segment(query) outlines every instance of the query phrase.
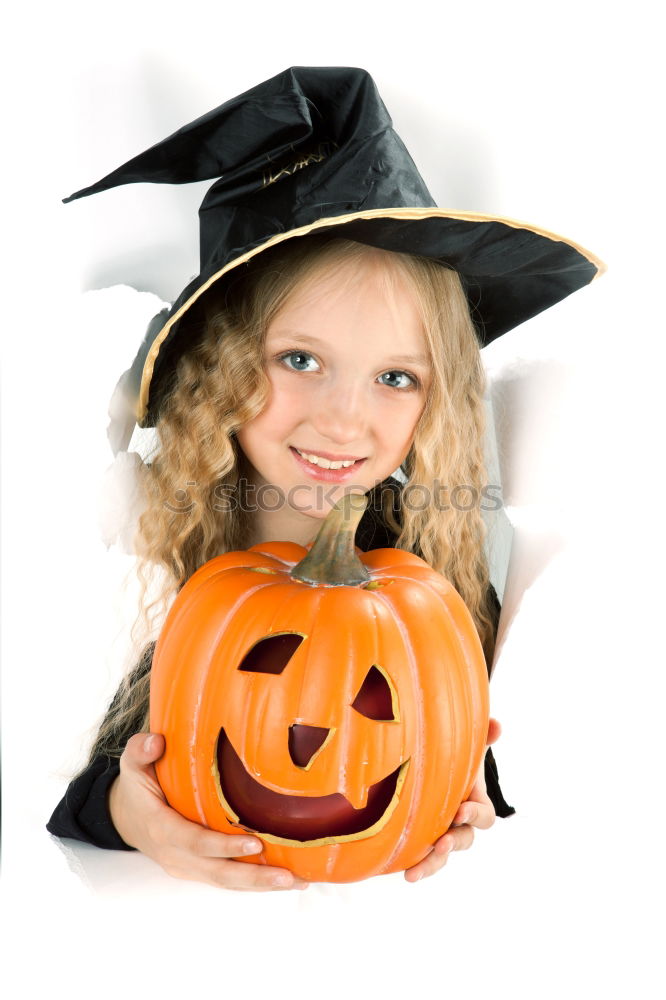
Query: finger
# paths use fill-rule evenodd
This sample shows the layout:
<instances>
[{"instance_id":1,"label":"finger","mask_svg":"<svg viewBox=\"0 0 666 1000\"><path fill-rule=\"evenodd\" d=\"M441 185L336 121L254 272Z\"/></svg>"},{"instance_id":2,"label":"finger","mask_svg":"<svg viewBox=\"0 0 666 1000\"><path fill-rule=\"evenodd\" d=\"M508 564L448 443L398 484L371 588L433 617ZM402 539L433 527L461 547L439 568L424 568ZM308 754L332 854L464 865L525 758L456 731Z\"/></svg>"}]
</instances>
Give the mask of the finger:
<instances>
[{"instance_id":1,"label":"finger","mask_svg":"<svg viewBox=\"0 0 666 1000\"><path fill-rule=\"evenodd\" d=\"M167 871L176 877L202 881L217 887L241 891L276 891L292 889L306 889L309 883L299 878L286 869L245 864L235 861L200 858L191 860L185 859L167 866Z\"/></svg>"},{"instance_id":2,"label":"finger","mask_svg":"<svg viewBox=\"0 0 666 1000\"><path fill-rule=\"evenodd\" d=\"M451 826L455 828L459 828L463 825L469 825L479 829L488 829L494 824L496 817L496 812L491 801L487 796L487 801L482 802L470 800L465 801L461 806L455 816Z\"/></svg>"},{"instance_id":3,"label":"finger","mask_svg":"<svg viewBox=\"0 0 666 1000\"><path fill-rule=\"evenodd\" d=\"M419 881L423 878L431 876L445 866L452 851L447 844L447 849L438 852L434 849L431 849L428 855L418 864L409 869L405 873L405 880L411 882Z\"/></svg>"},{"instance_id":4,"label":"finger","mask_svg":"<svg viewBox=\"0 0 666 1000\"><path fill-rule=\"evenodd\" d=\"M489 721L488 733L486 742L486 746L489 746L495 743L500 738L502 731L502 727L498 720L491 717Z\"/></svg>"},{"instance_id":5,"label":"finger","mask_svg":"<svg viewBox=\"0 0 666 1000\"><path fill-rule=\"evenodd\" d=\"M439 838L427 856L417 865L406 871L405 878L409 881L417 881L438 871L445 866L451 854L458 850L465 850L472 846L474 838L474 831L472 827L464 826L454 831L450 830L443 837Z\"/></svg>"},{"instance_id":6,"label":"finger","mask_svg":"<svg viewBox=\"0 0 666 1000\"><path fill-rule=\"evenodd\" d=\"M474 827L467 825L462 825L454 830L451 829L435 843L434 850L437 856L444 856L453 851L465 850L472 846L474 838Z\"/></svg>"},{"instance_id":7,"label":"finger","mask_svg":"<svg viewBox=\"0 0 666 1000\"><path fill-rule=\"evenodd\" d=\"M156 817L151 834L156 841L185 855L193 857L217 859L236 858L260 853L264 846L260 839L246 834L230 835L211 830L187 819L166 804Z\"/></svg>"},{"instance_id":8,"label":"finger","mask_svg":"<svg viewBox=\"0 0 666 1000\"><path fill-rule=\"evenodd\" d=\"M229 835L206 829L192 823L187 832L187 848L190 852L200 857L213 858L227 858L231 859L259 855L263 849L263 843L258 839L245 834Z\"/></svg>"},{"instance_id":9,"label":"finger","mask_svg":"<svg viewBox=\"0 0 666 1000\"><path fill-rule=\"evenodd\" d=\"M309 883L286 869L270 866L251 865L232 861L224 862L226 886L242 890L265 891L308 888Z\"/></svg>"}]
</instances>

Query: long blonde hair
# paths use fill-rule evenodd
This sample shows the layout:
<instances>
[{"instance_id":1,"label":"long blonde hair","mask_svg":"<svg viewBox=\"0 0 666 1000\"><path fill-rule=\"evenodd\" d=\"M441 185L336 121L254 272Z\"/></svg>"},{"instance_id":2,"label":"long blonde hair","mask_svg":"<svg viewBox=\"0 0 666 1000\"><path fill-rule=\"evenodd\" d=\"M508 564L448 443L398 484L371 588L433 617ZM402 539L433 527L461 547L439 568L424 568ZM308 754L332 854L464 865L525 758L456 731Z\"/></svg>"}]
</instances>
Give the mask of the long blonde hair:
<instances>
[{"instance_id":1,"label":"long blonde hair","mask_svg":"<svg viewBox=\"0 0 666 1000\"><path fill-rule=\"evenodd\" d=\"M385 283L390 291L396 272L410 285L420 311L432 365L431 387L402 471L406 479L403 496L416 489L431 500L425 504L404 504L396 519L393 491L376 488L387 525L397 534L395 547L418 553L459 590L475 622L489 665L493 655L495 626L484 547L485 525L477 502L465 509L450 503L447 510L434 502L437 485L464 486L478 499L487 485L483 443L485 375L467 300L456 272L428 259L406 254L378 251L348 240L320 236L287 240L217 283L192 313L189 320L190 347L179 358L156 425L158 448L142 474L146 505L139 522L136 541L142 608L131 635L156 636L168 608L182 585L204 562L224 552L247 547L251 516L241 505L220 513L220 494L236 490L247 467L234 433L264 409L270 388L262 363L266 328L296 286L322 268L333 270L371 253L386 253ZM90 759L101 750L118 756L127 737L140 728L147 730L150 656L145 653L136 671L127 677L96 737ZM163 570L164 586L151 601L146 598L155 568Z\"/></svg>"}]
</instances>

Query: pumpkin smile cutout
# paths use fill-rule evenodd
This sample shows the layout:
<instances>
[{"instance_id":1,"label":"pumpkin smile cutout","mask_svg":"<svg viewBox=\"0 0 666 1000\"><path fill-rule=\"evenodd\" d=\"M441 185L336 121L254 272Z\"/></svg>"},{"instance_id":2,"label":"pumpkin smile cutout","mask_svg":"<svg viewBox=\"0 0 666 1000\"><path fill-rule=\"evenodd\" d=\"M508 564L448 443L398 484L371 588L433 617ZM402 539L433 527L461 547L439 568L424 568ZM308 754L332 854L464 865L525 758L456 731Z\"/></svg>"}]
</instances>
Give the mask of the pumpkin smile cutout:
<instances>
[{"instance_id":1,"label":"pumpkin smile cutout","mask_svg":"<svg viewBox=\"0 0 666 1000\"><path fill-rule=\"evenodd\" d=\"M389 776L369 788L367 805L356 810L340 792L329 795L308 797L288 795L270 790L250 776L222 730L218 744L218 775L224 772L224 779L219 776L220 796L227 816L244 828L273 843L301 842L306 845L341 842L361 836L371 836L385 824L398 801L398 787L402 782L408 761L401 765Z\"/></svg>"},{"instance_id":2,"label":"pumpkin smile cutout","mask_svg":"<svg viewBox=\"0 0 666 1000\"><path fill-rule=\"evenodd\" d=\"M311 547L276 541L225 554L206 563L184 585L169 612L155 649L151 674L150 729L165 735L166 751L156 765L157 776L169 804L187 818L223 833L251 832L263 842L263 852L242 861L285 867L307 881L347 882L406 869L418 863L449 826L459 806L470 793L485 751L489 717L488 671L475 625L459 594L446 579L413 554L391 548L362 552L354 547L354 533L368 499L349 493L331 510Z\"/></svg>"}]
</instances>

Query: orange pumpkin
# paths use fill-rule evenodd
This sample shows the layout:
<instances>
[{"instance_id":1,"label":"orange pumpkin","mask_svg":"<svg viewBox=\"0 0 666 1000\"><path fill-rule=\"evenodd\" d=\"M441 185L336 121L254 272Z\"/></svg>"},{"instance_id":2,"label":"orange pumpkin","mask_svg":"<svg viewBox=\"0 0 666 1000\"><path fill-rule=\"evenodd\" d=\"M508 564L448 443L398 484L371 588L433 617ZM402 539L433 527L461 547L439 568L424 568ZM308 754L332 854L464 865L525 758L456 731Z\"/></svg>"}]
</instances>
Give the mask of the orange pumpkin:
<instances>
[{"instance_id":1,"label":"orange pumpkin","mask_svg":"<svg viewBox=\"0 0 666 1000\"><path fill-rule=\"evenodd\" d=\"M488 676L482 648L472 618L455 588L416 555L390 548L363 553L354 547L354 532L368 500L361 495L346 495L329 514L312 546L276 541L219 556L201 567L183 587L168 615L152 660L150 730L165 734L166 752L157 765L158 778L170 805L191 820L225 833L252 832L264 842L263 854L241 860L281 866L310 881L349 882L414 866L449 827L460 803L469 795L484 754L489 718Z\"/></svg>"}]
</instances>

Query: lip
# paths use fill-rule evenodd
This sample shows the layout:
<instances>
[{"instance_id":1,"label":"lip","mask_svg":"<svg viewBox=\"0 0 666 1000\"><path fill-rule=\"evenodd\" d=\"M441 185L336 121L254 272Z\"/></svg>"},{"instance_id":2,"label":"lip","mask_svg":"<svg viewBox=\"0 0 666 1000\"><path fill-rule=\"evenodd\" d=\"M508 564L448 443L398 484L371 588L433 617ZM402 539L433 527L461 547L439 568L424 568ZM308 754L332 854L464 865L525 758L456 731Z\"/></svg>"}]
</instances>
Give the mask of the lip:
<instances>
[{"instance_id":1,"label":"lip","mask_svg":"<svg viewBox=\"0 0 666 1000\"><path fill-rule=\"evenodd\" d=\"M366 459L354 460L354 464L346 468L342 468L334 470L316 466L301 457L296 449L290 445L290 450L295 460L299 466L310 478L321 481L341 483L351 479L365 463ZM331 458L330 461L343 461L352 459ZM322 453L321 457L329 458L327 454Z\"/></svg>"}]
</instances>

